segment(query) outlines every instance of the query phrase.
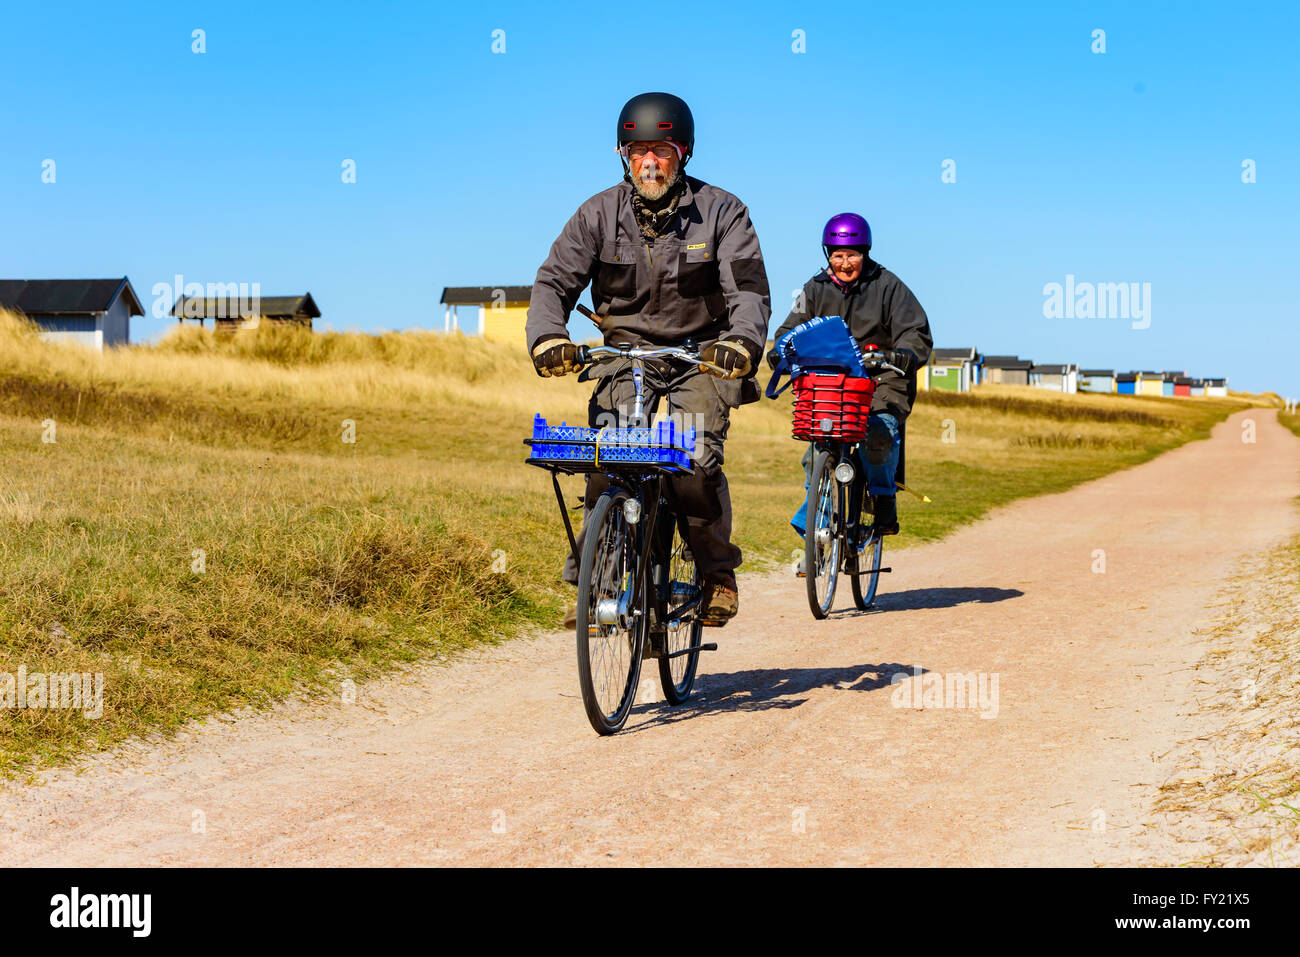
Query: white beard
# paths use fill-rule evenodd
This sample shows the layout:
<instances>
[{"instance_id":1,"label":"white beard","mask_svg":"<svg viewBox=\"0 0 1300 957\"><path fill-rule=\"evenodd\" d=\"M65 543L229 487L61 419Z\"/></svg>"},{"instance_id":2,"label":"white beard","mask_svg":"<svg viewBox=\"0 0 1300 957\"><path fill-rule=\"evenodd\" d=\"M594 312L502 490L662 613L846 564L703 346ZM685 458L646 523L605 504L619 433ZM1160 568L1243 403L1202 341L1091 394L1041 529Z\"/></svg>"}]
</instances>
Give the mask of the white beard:
<instances>
[{"instance_id":1,"label":"white beard","mask_svg":"<svg viewBox=\"0 0 1300 957\"><path fill-rule=\"evenodd\" d=\"M654 202L662 198L676 182L680 175L680 166L670 178L664 177L647 180L642 177L631 177L635 190L647 201Z\"/></svg>"}]
</instances>

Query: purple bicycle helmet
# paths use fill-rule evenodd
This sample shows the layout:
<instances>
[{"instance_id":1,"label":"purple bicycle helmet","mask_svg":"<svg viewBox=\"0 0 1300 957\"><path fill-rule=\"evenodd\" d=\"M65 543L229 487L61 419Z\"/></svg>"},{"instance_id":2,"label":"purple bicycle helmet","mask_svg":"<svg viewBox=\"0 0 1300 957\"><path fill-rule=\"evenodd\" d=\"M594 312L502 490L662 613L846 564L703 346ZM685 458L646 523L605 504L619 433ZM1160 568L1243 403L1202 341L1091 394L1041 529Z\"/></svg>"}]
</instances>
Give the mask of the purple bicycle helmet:
<instances>
[{"instance_id":1,"label":"purple bicycle helmet","mask_svg":"<svg viewBox=\"0 0 1300 957\"><path fill-rule=\"evenodd\" d=\"M866 219L856 213L841 213L833 216L825 225L822 238L823 251L829 261L832 248L854 247L870 250L872 239L870 227Z\"/></svg>"}]
</instances>

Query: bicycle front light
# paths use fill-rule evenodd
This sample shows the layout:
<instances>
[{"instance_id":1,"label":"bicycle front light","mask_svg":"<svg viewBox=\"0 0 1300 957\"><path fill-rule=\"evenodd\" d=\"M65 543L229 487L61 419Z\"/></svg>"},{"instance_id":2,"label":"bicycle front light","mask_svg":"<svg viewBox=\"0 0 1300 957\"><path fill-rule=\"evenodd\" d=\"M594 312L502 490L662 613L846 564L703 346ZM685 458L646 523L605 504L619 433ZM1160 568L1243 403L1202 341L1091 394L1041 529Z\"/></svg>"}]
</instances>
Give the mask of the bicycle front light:
<instances>
[{"instance_id":1,"label":"bicycle front light","mask_svg":"<svg viewBox=\"0 0 1300 957\"><path fill-rule=\"evenodd\" d=\"M623 510L625 520L630 524L634 525L639 522L641 515L641 503L635 499L630 498L624 501Z\"/></svg>"},{"instance_id":2,"label":"bicycle front light","mask_svg":"<svg viewBox=\"0 0 1300 957\"><path fill-rule=\"evenodd\" d=\"M835 478L842 484L848 484L853 480L855 472L852 465L848 462L841 462L835 467L834 472Z\"/></svg>"}]
</instances>

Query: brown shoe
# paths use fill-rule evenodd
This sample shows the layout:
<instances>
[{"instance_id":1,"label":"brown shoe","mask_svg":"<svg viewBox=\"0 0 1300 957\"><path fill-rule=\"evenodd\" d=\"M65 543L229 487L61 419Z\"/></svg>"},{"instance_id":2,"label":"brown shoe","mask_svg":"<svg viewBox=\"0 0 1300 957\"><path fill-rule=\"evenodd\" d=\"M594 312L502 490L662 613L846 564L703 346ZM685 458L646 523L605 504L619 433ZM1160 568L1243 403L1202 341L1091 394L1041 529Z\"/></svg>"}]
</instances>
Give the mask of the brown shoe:
<instances>
[{"instance_id":1,"label":"brown shoe","mask_svg":"<svg viewBox=\"0 0 1300 957\"><path fill-rule=\"evenodd\" d=\"M704 586L702 600L701 623L706 626L721 626L737 614L738 608L738 592L734 576L728 575L720 575L706 580Z\"/></svg>"},{"instance_id":2,"label":"brown shoe","mask_svg":"<svg viewBox=\"0 0 1300 957\"><path fill-rule=\"evenodd\" d=\"M572 630L576 629L577 619L577 608L576 604L566 611L563 628L566 630Z\"/></svg>"}]
</instances>

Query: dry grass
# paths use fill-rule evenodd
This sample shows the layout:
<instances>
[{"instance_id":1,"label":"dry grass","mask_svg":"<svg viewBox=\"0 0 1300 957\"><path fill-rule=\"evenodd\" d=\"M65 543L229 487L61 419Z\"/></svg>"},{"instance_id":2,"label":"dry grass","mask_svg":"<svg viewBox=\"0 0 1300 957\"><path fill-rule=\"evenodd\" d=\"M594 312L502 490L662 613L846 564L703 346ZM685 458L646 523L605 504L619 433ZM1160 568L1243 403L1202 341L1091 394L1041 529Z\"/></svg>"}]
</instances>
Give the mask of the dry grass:
<instances>
[{"instance_id":1,"label":"dry grass","mask_svg":"<svg viewBox=\"0 0 1300 957\"><path fill-rule=\"evenodd\" d=\"M190 327L154 346L95 352L40 343L30 325L0 313L0 671L102 671L106 682L105 714L98 722L61 711L0 711L0 774L52 761L228 708L267 702L296 689L338 694L340 679L517 633L522 625L553 622L568 593L555 582L565 547L547 475L521 464L533 413L584 420L589 385L536 377L522 352L463 336L320 334L273 328L226 338ZM935 538L1011 499L1069 487L1201 435L1242 401L1073 397L991 388L970 396L923 396L908 425L909 483L934 497L932 506L900 498L905 533L892 546ZM788 397L736 410L727 451L738 538L751 570L782 562L797 542L786 521L803 498L800 446L790 439ZM345 419L355 424L356 443L343 442ZM204 553L205 569L195 572L196 549Z\"/></svg>"},{"instance_id":2,"label":"dry grass","mask_svg":"<svg viewBox=\"0 0 1300 957\"><path fill-rule=\"evenodd\" d=\"M1175 755L1179 776L1163 785L1155 809L1173 821L1170 831L1181 834L1200 864L1219 866L1300 866L1300 771L1295 760L1300 751L1300 625L1295 616L1296 597L1300 590L1300 542L1299 538L1288 545L1249 560L1227 586L1219 623L1201 633L1210 644L1197 669L1197 680L1206 690L1199 716L1212 724L1212 731L1180 743Z\"/></svg>"},{"instance_id":3,"label":"dry grass","mask_svg":"<svg viewBox=\"0 0 1300 957\"><path fill-rule=\"evenodd\" d=\"M1296 412L1288 413L1283 411L1279 413L1279 421L1296 435L1300 437L1300 412Z\"/></svg>"}]
</instances>

